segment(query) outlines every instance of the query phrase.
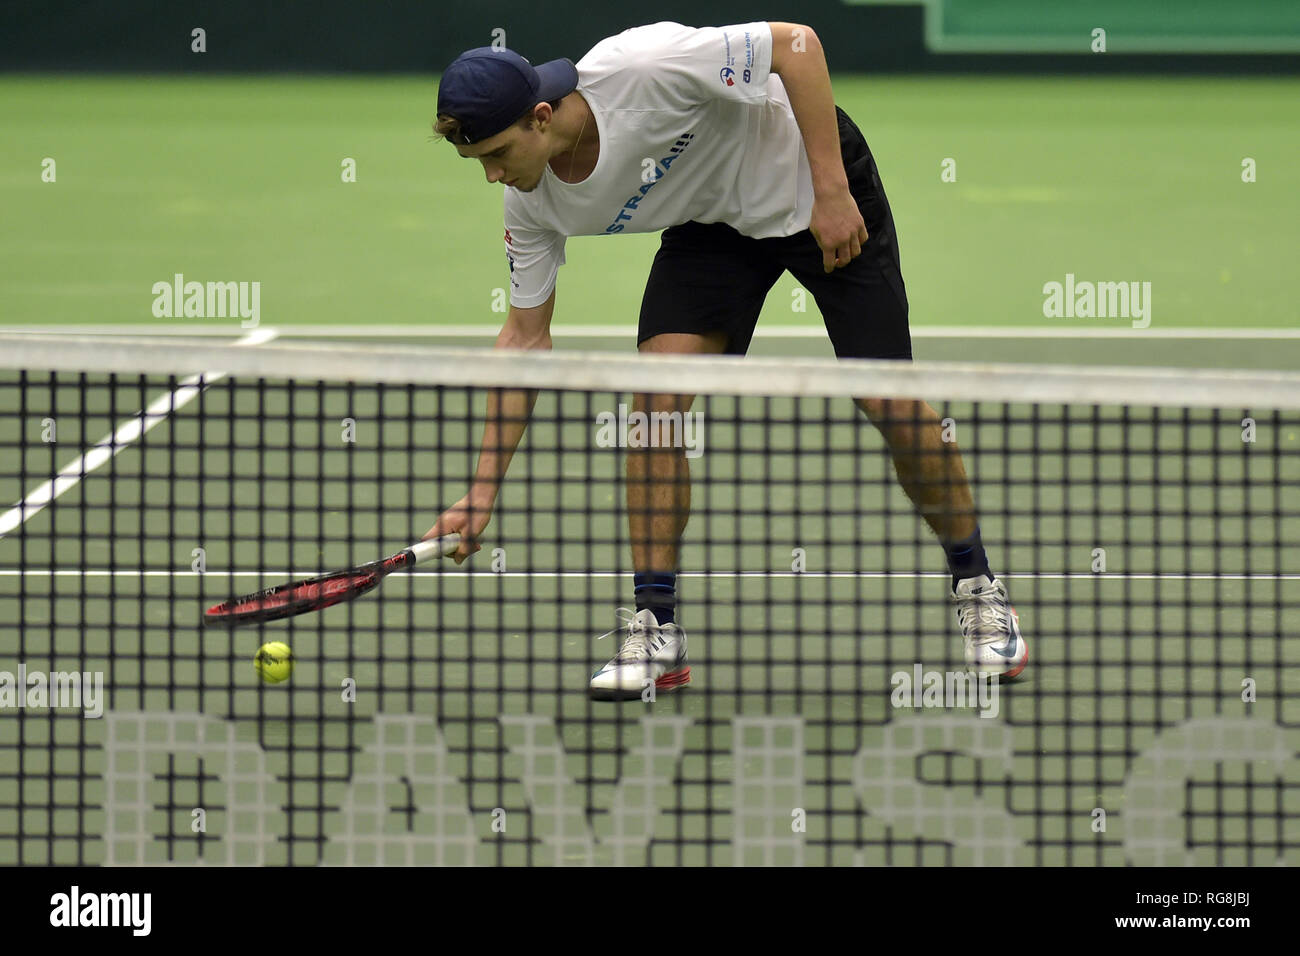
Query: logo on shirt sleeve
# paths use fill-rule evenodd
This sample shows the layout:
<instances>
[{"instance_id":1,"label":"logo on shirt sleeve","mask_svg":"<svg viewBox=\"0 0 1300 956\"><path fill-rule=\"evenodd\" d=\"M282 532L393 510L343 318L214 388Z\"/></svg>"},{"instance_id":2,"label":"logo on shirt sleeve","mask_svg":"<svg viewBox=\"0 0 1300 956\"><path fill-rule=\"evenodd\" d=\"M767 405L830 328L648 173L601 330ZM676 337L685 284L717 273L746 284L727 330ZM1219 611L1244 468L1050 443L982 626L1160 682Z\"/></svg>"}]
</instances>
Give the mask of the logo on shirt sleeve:
<instances>
[{"instance_id":1,"label":"logo on shirt sleeve","mask_svg":"<svg viewBox=\"0 0 1300 956\"><path fill-rule=\"evenodd\" d=\"M736 62L736 58L732 56L729 36L724 33L724 66L719 73L720 80L726 87L734 87L736 72L733 68ZM754 61L754 40L751 32L746 31L744 35L745 65L742 75L743 83L750 84L752 77L752 68Z\"/></svg>"}]
</instances>

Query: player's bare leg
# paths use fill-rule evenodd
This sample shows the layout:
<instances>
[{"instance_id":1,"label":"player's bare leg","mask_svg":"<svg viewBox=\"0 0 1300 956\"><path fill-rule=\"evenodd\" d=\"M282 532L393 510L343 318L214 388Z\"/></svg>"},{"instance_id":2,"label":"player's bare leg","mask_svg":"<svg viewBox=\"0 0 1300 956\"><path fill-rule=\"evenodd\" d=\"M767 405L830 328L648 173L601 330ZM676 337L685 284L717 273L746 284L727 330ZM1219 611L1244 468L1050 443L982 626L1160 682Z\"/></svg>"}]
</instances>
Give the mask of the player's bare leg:
<instances>
[{"instance_id":1,"label":"player's bare leg","mask_svg":"<svg viewBox=\"0 0 1300 956\"><path fill-rule=\"evenodd\" d=\"M938 414L924 401L901 399L857 399L857 403L881 433L889 447L900 484L920 514L945 547L953 574L953 595L964 640L967 664L978 671L1014 677L1022 672L1027 661L1027 647L1019 629L1018 618L1002 584L989 569L980 539L973 498L956 441L944 441L944 429Z\"/></svg>"},{"instance_id":2,"label":"player's bare leg","mask_svg":"<svg viewBox=\"0 0 1300 956\"><path fill-rule=\"evenodd\" d=\"M601 699L643 698L651 683L660 693L690 682L685 632L676 622L676 576L679 543L689 519L691 497L689 464L683 440L684 415L690 411L695 396L663 393L634 395L633 413L644 413L651 424L642 434L646 441L628 445L626 460L628 518L633 559L636 611L622 619L627 629L619 654L591 677L591 695ZM722 352L726 346L723 335L661 334L642 343L641 351L677 354L705 354ZM665 413L657 432L652 431L655 413Z\"/></svg>"},{"instance_id":3,"label":"player's bare leg","mask_svg":"<svg viewBox=\"0 0 1300 956\"><path fill-rule=\"evenodd\" d=\"M678 566L678 545L689 519L691 496L689 463L679 435L674 435L665 414L658 434L648 431L649 447L635 448L629 443L626 458L627 502L633 565L637 573L674 572ZM636 394L632 411L648 415L677 413L675 421L692 408L694 396L658 394Z\"/></svg>"},{"instance_id":4,"label":"player's bare leg","mask_svg":"<svg viewBox=\"0 0 1300 956\"><path fill-rule=\"evenodd\" d=\"M639 573L674 573L678 566L678 544L688 522L691 502L689 464L679 436L661 433L657 447L629 448L626 459L628 516L634 569ZM655 336L640 344L642 353L674 354L719 354L726 350L726 338L721 332L708 335L669 333ZM695 396L662 394L654 395L637 394L634 399L634 410L645 412L689 412Z\"/></svg>"},{"instance_id":5,"label":"player's bare leg","mask_svg":"<svg viewBox=\"0 0 1300 956\"><path fill-rule=\"evenodd\" d=\"M857 399L857 404L881 433L890 449L900 484L928 525L943 542L960 541L974 534L977 523L972 495L957 443L943 441L943 428L938 414L925 402L905 399Z\"/></svg>"}]
</instances>

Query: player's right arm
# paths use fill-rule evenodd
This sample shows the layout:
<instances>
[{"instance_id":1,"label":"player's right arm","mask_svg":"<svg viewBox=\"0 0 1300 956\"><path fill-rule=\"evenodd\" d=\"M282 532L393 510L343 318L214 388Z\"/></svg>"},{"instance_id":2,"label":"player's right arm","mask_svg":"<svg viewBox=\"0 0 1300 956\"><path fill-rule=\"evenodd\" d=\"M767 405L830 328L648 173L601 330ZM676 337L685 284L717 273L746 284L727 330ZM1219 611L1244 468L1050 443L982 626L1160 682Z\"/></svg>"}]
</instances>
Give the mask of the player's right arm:
<instances>
[{"instance_id":1,"label":"player's right arm","mask_svg":"<svg viewBox=\"0 0 1300 956\"><path fill-rule=\"evenodd\" d=\"M511 389L489 390L486 423L475 473L469 492L459 502L447 509L423 538L427 539L454 533L462 535L460 547L451 555L458 565L482 547L477 540L487 526L508 467L525 431L537 397L537 390ZM512 307L493 347L514 350L551 350L550 324L554 308L555 292L553 288L550 295L542 305L531 308Z\"/></svg>"}]
</instances>

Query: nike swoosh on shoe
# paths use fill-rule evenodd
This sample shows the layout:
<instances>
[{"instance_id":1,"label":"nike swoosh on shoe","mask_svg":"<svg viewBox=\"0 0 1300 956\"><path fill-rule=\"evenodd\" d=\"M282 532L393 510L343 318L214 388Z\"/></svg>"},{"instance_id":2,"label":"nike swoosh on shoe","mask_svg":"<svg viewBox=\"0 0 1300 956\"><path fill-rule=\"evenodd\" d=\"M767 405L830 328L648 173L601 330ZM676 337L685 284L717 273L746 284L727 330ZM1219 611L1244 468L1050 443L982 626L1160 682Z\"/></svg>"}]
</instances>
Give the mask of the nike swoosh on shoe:
<instances>
[{"instance_id":1,"label":"nike swoosh on shoe","mask_svg":"<svg viewBox=\"0 0 1300 956\"><path fill-rule=\"evenodd\" d=\"M1012 634L1004 645L998 646L991 645L991 649L999 655L1009 659L1016 657L1018 641L1017 635Z\"/></svg>"},{"instance_id":2,"label":"nike swoosh on shoe","mask_svg":"<svg viewBox=\"0 0 1300 956\"><path fill-rule=\"evenodd\" d=\"M1011 611L1011 623L1007 640L1002 646L992 646L991 649L999 655L1009 659L1015 657L1017 651L1019 635L1018 624L1018 618L1013 608Z\"/></svg>"}]
</instances>

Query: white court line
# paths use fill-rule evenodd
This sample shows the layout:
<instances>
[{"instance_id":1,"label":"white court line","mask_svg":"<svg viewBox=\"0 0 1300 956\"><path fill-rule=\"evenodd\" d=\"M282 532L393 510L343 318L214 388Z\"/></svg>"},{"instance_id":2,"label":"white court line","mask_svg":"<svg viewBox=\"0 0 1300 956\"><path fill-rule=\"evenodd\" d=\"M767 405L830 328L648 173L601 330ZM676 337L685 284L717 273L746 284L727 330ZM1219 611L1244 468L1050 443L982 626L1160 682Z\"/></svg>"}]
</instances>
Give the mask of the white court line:
<instances>
[{"instance_id":1,"label":"white court line","mask_svg":"<svg viewBox=\"0 0 1300 956\"><path fill-rule=\"evenodd\" d=\"M262 577L287 580L313 577L327 572L323 570L277 570L197 571L189 570L0 568L0 577L24 576L71 577ZM1036 579L1045 580L1142 581L1147 580L1176 581L1300 581L1300 573L1255 574L1079 572L1074 573L1023 572L1001 576L1007 581ZM763 572L747 571L743 572L679 572L678 577L686 579L718 578L881 579L908 578L948 579L949 572ZM623 572L537 571L497 572L487 571L448 572L452 578L543 578L602 579L631 577L631 570ZM444 572L431 570L414 570L404 575L389 576L388 581L409 577L436 577Z\"/></svg>"},{"instance_id":2,"label":"white court line","mask_svg":"<svg viewBox=\"0 0 1300 956\"><path fill-rule=\"evenodd\" d=\"M133 443L175 411L192 401L203 390L197 386L202 379L211 384L224 376L224 371L186 377L175 390L157 398L144 409L123 422L112 432L60 470L56 477L39 485L0 517L0 537L4 537L79 483L84 476L103 465ZM276 338L276 330L268 328L260 328L240 338L235 344L252 346L266 343Z\"/></svg>"},{"instance_id":3,"label":"white court line","mask_svg":"<svg viewBox=\"0 0 1300 956\"><path fill-rule=\"evenodd\" d=\"M955 339L1071 339L1300 340L1300 328L1196 328L1182 327L1137 329L1121 327L956 326L916 325L910 331L912 338ZM384 338L495 338L500 326L486 324L422 325L389 325L343 326L305 325L280 327L279 338L351 338L355 339ZM212 337L230 337L230 330L193 325L168 325L74 326L0 326L0 334L81 335ZM561 324L553 324L550 335L561 338L624 338L635 341L636 324ZM764 325L759 323L754 338L826 338L826 331L822 325Z\"/></svg>"}]
</instances>

